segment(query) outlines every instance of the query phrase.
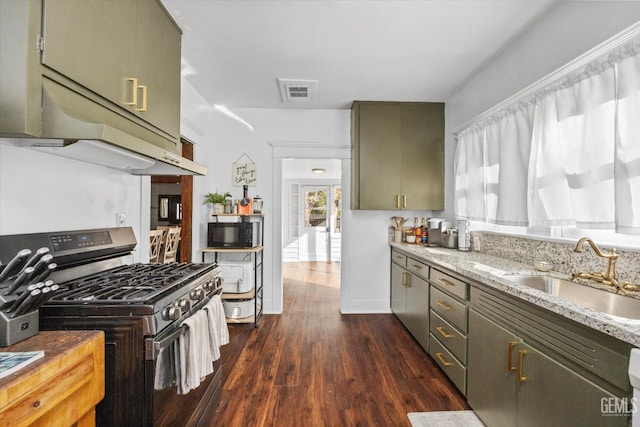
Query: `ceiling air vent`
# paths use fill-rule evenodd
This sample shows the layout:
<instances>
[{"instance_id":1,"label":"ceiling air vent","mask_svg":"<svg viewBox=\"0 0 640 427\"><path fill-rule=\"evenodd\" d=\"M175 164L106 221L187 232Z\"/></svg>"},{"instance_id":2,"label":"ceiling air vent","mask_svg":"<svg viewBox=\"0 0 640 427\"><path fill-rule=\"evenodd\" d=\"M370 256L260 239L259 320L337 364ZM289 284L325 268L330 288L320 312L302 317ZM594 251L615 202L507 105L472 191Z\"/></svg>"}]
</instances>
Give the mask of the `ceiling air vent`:
<instances>
[{"instance_id":1,"label":"ceiling air vent","mask_svg":"<svg viewBox=\"0 0 640 427\"><path fill-rule=\"evenodd\" d=\"M315 100L317 91L317 80L279 79L278 80L283 102L306 102Z\"/></svg>"}]
</instances>

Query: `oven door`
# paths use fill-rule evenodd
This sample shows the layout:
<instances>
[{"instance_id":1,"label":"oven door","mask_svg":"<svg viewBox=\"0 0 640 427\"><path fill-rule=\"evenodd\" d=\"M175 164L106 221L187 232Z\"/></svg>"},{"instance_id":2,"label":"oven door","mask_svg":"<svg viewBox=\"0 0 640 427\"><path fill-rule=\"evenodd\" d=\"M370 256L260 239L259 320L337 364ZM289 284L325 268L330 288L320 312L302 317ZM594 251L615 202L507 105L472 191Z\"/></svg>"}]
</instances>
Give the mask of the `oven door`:
<instances>
[{"instance_id":1,"label":"oven door","mask_svg":"<svg viewBox=\"0 0 640 427\"><path fill-rule=\"evenodd\" d=\"M178 394L176 384L159 390L155 389L155 378L159 351L178 344L178 336L182 333L181 328L164 331L154 338L147 338L145 344L146 351L145 372L145 385L148 411L146 415L145 426L192 426L209 425L220 402L220 398L222 378L222 365L220 360L214 362L214 372L205 377L198 387L183 395Z\"/></svg>"}]
</instances>

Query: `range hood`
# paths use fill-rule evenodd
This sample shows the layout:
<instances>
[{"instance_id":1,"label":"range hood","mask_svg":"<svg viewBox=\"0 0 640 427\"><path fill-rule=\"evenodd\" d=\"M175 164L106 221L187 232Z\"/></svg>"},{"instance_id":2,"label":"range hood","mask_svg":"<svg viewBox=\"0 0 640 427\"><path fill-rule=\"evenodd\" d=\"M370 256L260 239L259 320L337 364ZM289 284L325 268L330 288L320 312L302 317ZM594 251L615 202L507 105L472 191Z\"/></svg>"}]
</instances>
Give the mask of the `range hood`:
<instances>
[{"instance_id":1,"label":"range hood","mask_svg":"<svg viewBox=\"0 0 640 427\"><path fill-rule=\"evenodd\" d=\"M138 125L120 117L113 112L53 81L45 78L43 83L42 102L42 134L36 138L32 136L13 140L14 145L125 171L135 175L206 175L207 167L180 156L175 151L175 147L167 140L163 141L156 133L143 129Z\"/></svg>"}]
</instances>

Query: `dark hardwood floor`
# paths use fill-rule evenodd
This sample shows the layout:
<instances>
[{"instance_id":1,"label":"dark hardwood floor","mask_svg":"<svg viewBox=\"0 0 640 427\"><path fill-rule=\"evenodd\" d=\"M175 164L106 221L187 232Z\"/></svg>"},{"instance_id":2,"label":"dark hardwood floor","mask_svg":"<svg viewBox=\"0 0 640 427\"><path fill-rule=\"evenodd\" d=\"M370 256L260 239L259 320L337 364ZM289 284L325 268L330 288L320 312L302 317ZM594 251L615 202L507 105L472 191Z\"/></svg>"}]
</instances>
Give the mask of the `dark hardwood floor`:
<instances>
[{"instance_id":1,"label":"dark hardwood floor","mask_svg":"<svg viewBox=\"0 0 640 427\"><path fill-rule=\"evenodd\" d=\"M284 309L282 315L263 315L257 329L250 325L230 325L230 344L222 348L223 378L222 401L210 426L410 426L406 413L415 412L469 409L464 398L392 314L356 315L341 315L339 311L339 264L315 263L285 264Z\"/></svg>"}]
</instances>

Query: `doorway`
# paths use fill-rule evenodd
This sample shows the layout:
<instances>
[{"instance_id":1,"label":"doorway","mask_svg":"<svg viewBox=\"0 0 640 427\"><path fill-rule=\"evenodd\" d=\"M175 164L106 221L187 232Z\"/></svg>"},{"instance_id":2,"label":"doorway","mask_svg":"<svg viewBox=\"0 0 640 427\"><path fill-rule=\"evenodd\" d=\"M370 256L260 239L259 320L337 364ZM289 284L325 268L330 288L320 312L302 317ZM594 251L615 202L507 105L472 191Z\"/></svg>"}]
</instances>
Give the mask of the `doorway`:
<instances>
[{"instance_id":1,"label":"doorway","mask_svg":"<svg viewBox=\"0 0 640 427\"><path fill-rule=\"evenodd\" d=\"M297 164L299 169L304 163L303 159L322 160L330 159L337 163L340 173L338 181L342 188L341 195L346 201L348 207L350 182L351 148L350 144L325 144L298 142L268 142L272 149L273 187L273 199L271 231L270 235L272 264L271 276L272 284L271 289L265 293L265 305L270 313L282 313L284 300L283 295L283 267L287 254L290 250L289 245L292 230L295 224L289 224L291 204L292 200L288 176L291 172L290 164ZM334 262L334 267L340 267L339 273L340 281L340 311L346 306L351 285L349 281L345 281L345 269L341 268L341 263ZM344 231L343 223L345 216L341 211L340 223L341 237ZM344 249L341 242L341 248L338 252L343 259L342 253ZM312 175L311 179L320 175ZM309 171L308 167L304 168Z\"/></svg>"},{"instance_id":2,"label":"doorway","mask_svg":"<svg viewBox=\"0 0 640 427\"><path fill-rule=\"evenodd\" d=\"M283 207L282 224L283 235L282 256L283 280L296 280L302 276L322 278L318 280L311 280L310 283L340 288L342 190L341 185L342 164L340 159L295 159L283 159L282 180Z\"/></svg>"},{"instance_id":3,"label":"doorway","mask_svg":"<svg viewBox=\"0 0 640 427\"><path fill-rule=\"evenodd\" d=\"M171 175L169 176L151 176L151 190L150 229L155 229L159 226L181 226L181 233L177 256L178 262L192 262L192 223L193 201L193 177L189 175ZM193 161L193 144L181 137L182 149L182 156Z\"/></svg>"}]
</instances>

